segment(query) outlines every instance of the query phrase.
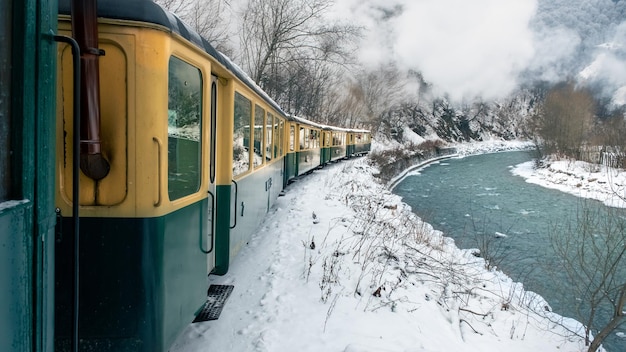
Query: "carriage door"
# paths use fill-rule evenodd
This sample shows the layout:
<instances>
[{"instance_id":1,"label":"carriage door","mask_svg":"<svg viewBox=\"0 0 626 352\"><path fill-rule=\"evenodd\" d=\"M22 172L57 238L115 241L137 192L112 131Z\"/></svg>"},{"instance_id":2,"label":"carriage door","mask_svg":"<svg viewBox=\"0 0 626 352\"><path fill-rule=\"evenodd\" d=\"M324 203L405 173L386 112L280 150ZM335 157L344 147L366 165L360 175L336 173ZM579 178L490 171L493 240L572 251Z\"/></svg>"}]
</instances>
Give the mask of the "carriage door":
<instances>
[{"instance_id":1,"label":"carriage door","mask_svg":"<svg viewBox=\"0 0 626 352\"><path fill-rule=\"evenodd\" d=\"M207 215L207 220L208 224L207 229L207 236L209 243L209 249L207 257L207 273L211 273L215 265L215 253L214 249L216 228L215 229L216 200L215 196L216 192L216 130L217 118L218 90L217 77L212 75L211 78L210 97L209 146L210 147L208 164L209 180Z\"/></svg>"}]
</instances>

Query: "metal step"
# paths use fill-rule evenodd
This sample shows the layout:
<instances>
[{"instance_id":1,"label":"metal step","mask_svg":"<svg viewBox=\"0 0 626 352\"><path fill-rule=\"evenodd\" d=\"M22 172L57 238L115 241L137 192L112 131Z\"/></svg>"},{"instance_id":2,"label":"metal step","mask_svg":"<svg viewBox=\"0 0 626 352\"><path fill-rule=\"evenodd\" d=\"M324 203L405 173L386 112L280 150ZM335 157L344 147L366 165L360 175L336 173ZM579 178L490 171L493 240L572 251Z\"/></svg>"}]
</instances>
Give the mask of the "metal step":
<instances>
[{"instance_id":1,"label":"metal step","mask_svg":"<svg viewBox=\"0 0 626 352\"><path fill-rule=\"evenodd\" d=\"M218 319L225 304L228 298L232 292L234 287L233 285L211 285L208 290L207 295L207 300L202 309L196 317L193 322L194 323L207 321L214 320Z\"/></svg>"}]
</instances>

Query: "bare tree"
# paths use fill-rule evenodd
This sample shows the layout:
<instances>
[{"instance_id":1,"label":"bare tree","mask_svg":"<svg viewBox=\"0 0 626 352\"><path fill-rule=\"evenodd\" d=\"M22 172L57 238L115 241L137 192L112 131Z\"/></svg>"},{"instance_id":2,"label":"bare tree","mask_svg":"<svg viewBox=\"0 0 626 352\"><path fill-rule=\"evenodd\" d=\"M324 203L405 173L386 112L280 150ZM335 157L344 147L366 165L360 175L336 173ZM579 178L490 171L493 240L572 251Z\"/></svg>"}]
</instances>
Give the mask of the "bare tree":
<instances>
[{"instance_id":1,"label":"bare tree","mask_svg":"<svg viewBox=\"0 0 626 352\"><path fill-rule=\"evenodd\" d=\"M230 55L232 51L229 45L229 26L226 20L229 4L224 0L154 0L158 3L171 12L177 15L218 50Z\"/></svg>"},{"instance_id":2,"label":"bare tree","mask_svg":"<svg viewBox=\"0 0 626 352\"><path fill-rule=\"evenodd\" d=\"M346 114L346 120L352 119L349 115L357 112L375 134L383 125L389 128L397 127L401 125L397 119L391 120L391 112L402 104L416 97L410 97L406 89L407 81L411 78L392 64L381 65L374 70L363 70L357 74L355 79L348 88L349 95L346 96L347 107L360 108L357 110L344 110L343 113Z\"/></svg>"},{"instance_id":3,"label":"bare tree","mask_svg":"<svg viewBox=\"0 0 626 352\"><path fill-rule=\"evenodd\" d=\"M325 108L328 104L327 100L332 99L334 87L341 83L340 78L342 75L340 68L335 65L320 61L296 61L285 64L279 71L273 73L271 77L272 82L270 86L274 87L274 98L281 103L283 109L297 115L315 119L318 122L324 122L326 114Z\"/></svg>"},{"instance_id":4,"label":"bare tree","mask_svg":"<svg viewBox=\"0 0 626 352\"><path fill-rule=\"evenodd\" d=\"M568 281L568 285L563 292L573 296L572 302L578 302L576 309L579 318L585 325L585 340L589 352L595 352L610 334L626 322L626 221L617 210L609 208L605 211L585 205L579 213L575 228L570 227L563 231L553 230L551 234L551 243ZM591 336L593 331L597 332L592 340Z\"/></svg>"},{"instance_id":5,"label":"bare tree","mask_svg":"<svg viewBox=\"0 0 626 352\"><path fill-rule=\"evenodd\" d=\"M242 27L240 34L242 55L241 59L244 69L250 74L252 79L263 88L272 96L280 94L279 87L274 86L275 78L288 63L321 61L342 64L348 61L350 54L347 49L352 41L359 32L359 28L350 25L334 24L329 24L325 17L333 3L328 0L250 0L242 15Z\"/></svg>"},{"instance_id":6,"label":"bare tree","mask_svg":"<svg viewBox=\"0 0 626 352\"><path fill-rule=\"evenodd\" d=\"M579 158L581 150L591 130L594 114L594 100L590 93L583 89L577 89L573 83L569 82L555 87L548 93L535 123L537 128L536 133L541 137L546 154L556 153L575 158Z\"/></svg>"},{"instance_id":7,"label":"bare tree","mask_svg":"<svg viewBox=\"0 0 626 352\"><path fill-rule=\"evenodd\" d=\"M188 11L196 0L153 0L158 4L159 4L169 11L176 14L180 16Z\"/></svg>"},{"instance_id":8,"label":"bare tree","mask_svg":"<svg viewBox=\"0 0 626 352\"><path fill-rule=\"evenodd\" d=\"M354 83L349 83L344 89L344 93L341 99L337 103L337 108L334 114L336 121L332 121L344 126L355 127L356 121L368 116L366 100L366 94L364 91L362 86Z\"/></svg>"}]
</instances>

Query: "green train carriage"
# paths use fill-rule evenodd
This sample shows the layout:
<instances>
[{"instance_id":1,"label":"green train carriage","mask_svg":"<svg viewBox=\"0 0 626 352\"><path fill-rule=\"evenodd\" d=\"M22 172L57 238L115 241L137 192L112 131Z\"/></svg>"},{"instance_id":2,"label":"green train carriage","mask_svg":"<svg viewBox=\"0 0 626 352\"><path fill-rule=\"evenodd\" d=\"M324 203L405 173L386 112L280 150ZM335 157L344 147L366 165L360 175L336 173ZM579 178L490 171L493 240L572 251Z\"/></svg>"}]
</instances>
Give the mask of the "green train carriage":
<instances>
[{"instance_id":1,"label":"green train carriage","mask_svg":"<svg viewBox=\"0 0 626 352\"><path fill-rule=\"evenodd\" d=\"M307 174L320 167L322 167L332 160L336 160L331 158L332 152L332 144L330 131L333 127L320 124L314 122L297 116L291 115L288 122L288 129L286 137L288 149L285 158L285 168L286 172L284 182L285 186L291 181L297 177Z\"/></svg>"},{"instance_id":2,"label":"green train carriage","mask_svg":"<svg viewBox=\"0 0 626 352\"><path fill-rule=\"evenodd\" d=\"M98 126L103 156L110 162L110 172L103 179L91 179L81 172L80 181L81 251L80 336L84 347L115 351L126 350L165 351L184 327L190 323L206 299L207 274L225 274L232 259L249 239L280 191L283 169L281 132L284 128L284 115L274 102L265 97L236 67L178 19L150 1L129 1L100 1L98 5L98 47L106 53L100 57L101 120ZM57 205L60 211L63 235L56 248L57 300L57 348L66 349L70 337L71 265L73 235L71 229L72 183L72 117L71 51L66 45L59 48L57 122ZM248 111L248 146L239 145L238 127ZM70 17L62 14L59 18L60 33L70 34ZM241 160L242 153L249 156L249 165L243 173L232 167ZM69 2L61 2L60 13L69 13ZM241 101L247 101L248 110L242 109ZM261 131L249 128L261 124Z\"/></svg>"},{"instance_id":3,"label":"green train carriage","mask_svg":"<svg viewBox=\"0 0 626 352\"><path fill-rule=\"evenodd\" d=\"M371 132L368 130L357 129L353 129L352 132L354 136L354 155L359 156L368 154L371 148Z\"/></svg>"},{"instance_id":4,"label":"green train carriage","mask_svg":"<svg viewBox=\"0 0 626 352\"><path fill-rule=\"evenodd\" d=\"M80 172L80 318L78 324L82 350L139 351L164 351L173 342L180 330L190 322L206 298L206 276L215 266L214 236L214 200L215 158L212 146L215 104L211 92L219 85L212 73L219 70L206 53L180 34L172 33L166 21L177 23L153 3L119 3L99 1L98 48L106 52L100 59L101 119L99 125L102 153L110 164L110 172L103 179L94 179ZM74 298L71 291L73 247L71 207L74 201L72 193L73 149L71 144L73 119L72 53L68 46L60 45L58 52L56 198L61 217L58 225L62 235L56 245L56 349L67 350L71 342L73 318L70 314ZM70 19L68 15L59 15L59 32L71 36ZM69 2L60 2L60 13L69 14ZM148 22L151 17L162 20Z\"/></svg>"},{"instance_id":5,"label":"green train carriage","mask_svg":"<svg viewBox=\"0 0 626 352\"><path fill-rule=\"evenodd\" d=\"M331 130L331 136L332 140L330 150L330 157L331 161L336 161L344 159L347 157L347 130L342 128L337 127L333 127Z\"/></svg>"},{"instance_id":6,"label":"green train carriage","mask_svg":"<svg viewBox=\"0 0 626 352\"><path fill-rule=\"evenodd\" d=\"M364 155L368 153L370 149L371 145L371 135L370 131L366 130L358 129L345 129L346 133L346 151L345 156L348 158Z\"/></svg>"},{"instance_id":7,"label":"green train carriage","mask_svg":"<svg viewBox=\"0 0 626 352\"><path fill-rule=\"evenodd\" d=\"M241 81L234 82L234 109L231 129L221 131L226 140L218 145L225 148L219 152L223 156L226 179L229 185L222 184L224 197L218 192L218 199L229 199L228 203L220 203L218 207L227 207L231 210L230 214L228 244L217 242L218 248L228 249L227 257L231 259L247 244L282 190L285 174L285 136L288 126L284 112L271 100L253 89L254 85L247 81L247 76ZM219 266L217 274L223 274L229 266L225 259Z\"/></svg>"}]
</instances>

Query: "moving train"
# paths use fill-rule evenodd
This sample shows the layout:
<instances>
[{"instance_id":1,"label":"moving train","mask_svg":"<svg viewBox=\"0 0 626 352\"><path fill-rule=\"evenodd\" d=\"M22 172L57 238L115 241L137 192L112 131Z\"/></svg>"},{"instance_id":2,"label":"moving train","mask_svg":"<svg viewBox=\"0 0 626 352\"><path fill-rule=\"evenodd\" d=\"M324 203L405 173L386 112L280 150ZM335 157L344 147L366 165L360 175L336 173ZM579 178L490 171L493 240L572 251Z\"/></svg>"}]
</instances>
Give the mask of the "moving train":
<instances>
[{"instance_id":1,"label":"moving train","mask_svg":"<svg viewBox=\"0 0 626 352\"><path fill-rule=\"evenodd\" d=\"M31 0L1 2L0 57L0 289L0 351L166 351L185 326L192 322L207 299L208 274L223 275L285 187L295 179L332 162L369 152L371 137L370 131L328 126L287 114L236 66L174 15L149 0Z\"/></svg>"}]
</instances>

